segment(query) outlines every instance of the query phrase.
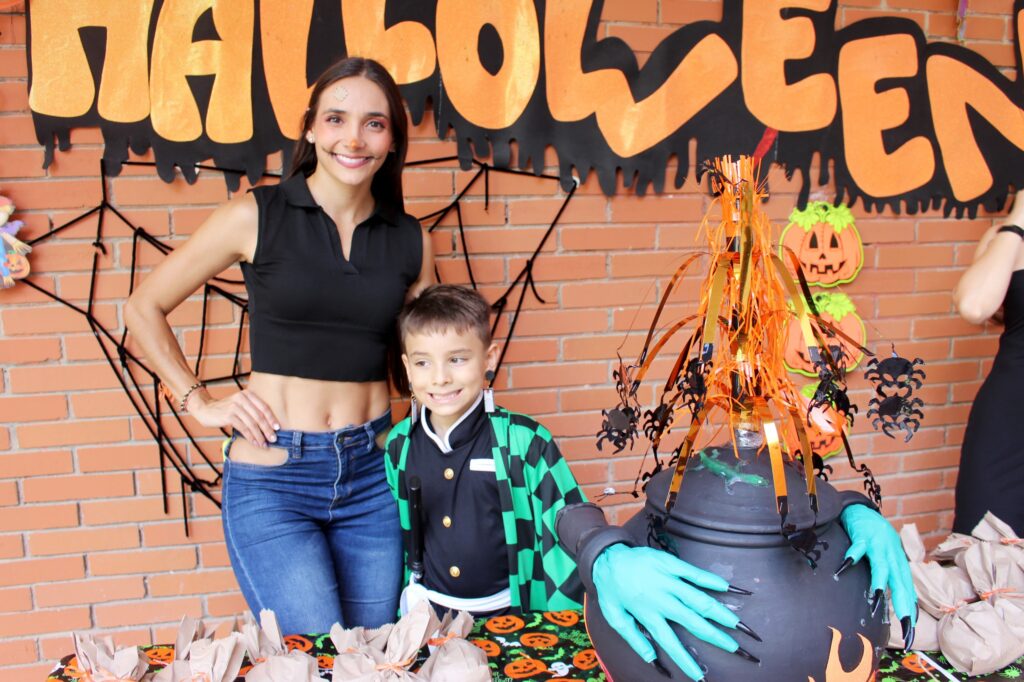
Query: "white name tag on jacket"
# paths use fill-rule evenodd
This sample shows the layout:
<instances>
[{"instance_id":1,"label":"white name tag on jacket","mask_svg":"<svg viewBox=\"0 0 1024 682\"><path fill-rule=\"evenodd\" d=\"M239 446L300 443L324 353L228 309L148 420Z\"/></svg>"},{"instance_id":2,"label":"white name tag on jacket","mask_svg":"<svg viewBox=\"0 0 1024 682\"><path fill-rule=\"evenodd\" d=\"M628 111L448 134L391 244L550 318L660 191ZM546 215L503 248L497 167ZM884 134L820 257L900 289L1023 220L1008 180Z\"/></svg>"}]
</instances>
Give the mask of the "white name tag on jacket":
<instances>
[{"instance_id":1,"label":"white name tag on jacket","mask_svg":"<svg viewBox=\"0 0 1024 682\"><path fill-rule=\"evenodd\" d=\"M471 471L490 472L494 473L496 470L493 458L479 458L475 459L470 459L469 463Z\"/></svg>"}]
</instances>

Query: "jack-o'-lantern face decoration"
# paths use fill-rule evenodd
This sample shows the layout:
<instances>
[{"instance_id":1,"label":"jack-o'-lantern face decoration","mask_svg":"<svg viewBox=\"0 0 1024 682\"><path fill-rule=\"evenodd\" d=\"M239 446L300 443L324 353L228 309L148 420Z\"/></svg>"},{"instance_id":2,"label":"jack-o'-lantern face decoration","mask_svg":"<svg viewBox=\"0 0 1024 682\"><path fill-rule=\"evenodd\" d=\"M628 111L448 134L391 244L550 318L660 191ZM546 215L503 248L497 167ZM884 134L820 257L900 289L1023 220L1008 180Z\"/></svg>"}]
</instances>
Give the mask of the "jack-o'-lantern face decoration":
<instances>
[{"instance_id":1,"label":"jack-o'-lantern face decoration","mask_svg":"<svg viewBox=\"0 0 1024 682\"><path fill-rule=\"evenodd\" d=\"M520 629L525 626L525 622L522 618L512 615L504 615L490 618L485 624L485 628L490 632L498 634L506 634Z\"/></svg>"},{"instance_id":2,"label":"jack-o'-lantern face decoration","mask_svg":"<svg viewBox=\"0 0 1024 682\"><path fill-rule=\"evenodd\" d=\"M529 632L523 634L519 639L521 644L526 647L541 649L552 648L559 642L559 638L556 634L541 632Z\"/></svg>"},{"instance_id":3,"label":"jack-o'-lantern face decoration","mask_svg":"<svg viewBox=\"0 0 1024 682\"><path fill-rule=\"evenodd\" d=\"M813 295L814 304L822 320L837 328L861 346L865 345L866 337L865 326L850 298L841 292L820 292ZM789 323L784 354L784 363L787 370L811 377L818 376L808 352L798 319L794 316ZM826 336L825 341L830 346L842 347L843 356L842 363L847 371L852 370L863 360L863 352L838 336L830 338Z\"/></svg>"},{"instance_id":4,"label":"jack-o'-lantern face decoration","mask_svg":"<svg viewBox=\"0 0 1024 682\"><path fill-rule=\"evenodd\" d=\"M851 212L845 205L833 206L827 202L810 202L804 211L794 209L790 216L790 223L780 237L780 255L788 262L784 252L787 248L796 254L808 283L824 287L831 287L852 281L860 271L864 261L863 246Z\"/></svg>"},{"instance_id":5,"label":"jack-o'-lantern face decoration","mask_svg":"<svg viewBox=\"0 0 1024 682\"><path fill-rule=\"evenodd\" d=\"M494 641L486 639L474 639L470 642L482 650L483 650L487 657L498 657L501 653L501 647Z\"/></svg>"},{"instance_id":6,"label":"jack-o'-lantern face decoration","mask_svg":"<svg viewBox=\"0 0 1024 682\"><path fill-rule=\"evenodd\" d=\"M171 646L159 646L144 650L145 654L151 663L161 665L166 665L170 663L174 660L174 648Z\"/></svg>"},{"instance_id":7,"label":"jack-o'-lantern face decoration","mask_svg":"<svg viewBox=\"0 0 1024 682\"><path fill-rule=\"evenodd\" d=\"M504 674L512 679L521 679L531 677L546 672L549 667L542 661L531 658L521 658L507 664L504 669Z\"/></svg>"},{"instance_id":8,"label":"jack-o'-lantern face decoration","mask_svg":"<svg viewBox=\"0 0 1024 682\"><path fill-rule=\"evenodd\" d=\"M31 270L28 259L23 254L8 253L6 256L6 266L9 271L12 278L16 280L23 279L29 275Z\"/></svg>"},{"instance_id":9,"label":"jack-o'-lantern face decoration","mask_svg":"<svg viewBox=\"0 0 1024 682\"><path fill-rule=\"evenodd\" d=\"M321 654L317 656L318 668L321 670L332 670L334 663L334 656L327 654Z\"/></svg>"},{"instance_id":10,"label":"jack-o'-lantern face decoration","mask_svg":"<svg viewBox=\"0 0 1024 682\"><path fill-rule=\"evenodd\" d=\"M545 612L543 615L546 620L562 627L571 627L575 625L579 622L580 618L579 612L571 610L565 610L554 612Z\"/></svg>"},{"instance_id":11,"label":"jack-o'-lantern face decoration","mask_svg":"<svg viewBox=\"0 0 1024 682\"><path fill-rule=\"evenodd\" d=\"M590 670L598 665L598 661L595 650L590 648L579 651L576 655L574 655L572 662L575 667L581 670Z\"/></svg>"},{"instance_id":12,"label":"jack-o'-lantern face decoration","mask_svg":"<svg viewBox=\"0 0 1024 682\"><path fill-rule=\"evenodd\" d=\"M283 637L284 644L287 646L288 651L296 650L297 649L304 652L310 651L313 647L313 643L309 638L299 635L288 635Z\"/></svg>"}]
</instances>

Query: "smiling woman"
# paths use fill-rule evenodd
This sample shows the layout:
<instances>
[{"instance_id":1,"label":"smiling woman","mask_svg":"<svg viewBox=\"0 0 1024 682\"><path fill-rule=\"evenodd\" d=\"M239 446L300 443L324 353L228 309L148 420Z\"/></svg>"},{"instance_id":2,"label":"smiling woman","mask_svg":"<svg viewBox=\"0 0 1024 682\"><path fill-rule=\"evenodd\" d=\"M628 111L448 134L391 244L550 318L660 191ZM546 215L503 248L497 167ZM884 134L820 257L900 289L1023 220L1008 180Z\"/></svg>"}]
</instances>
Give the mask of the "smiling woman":
<instances>
[{"instance_id":1,"label":"smiling woman","mask_svg":"<svg viewBox=\"0 0 1024 682\"><path fill-rule=\"evenodd\" d=\"M406 116L395 82L377 62L353 57L336 63L314 84L289 174L279 185L259 187L223 206L139 286L126 306L126 323L161 378L166 390L203 425L233 430L224 467L223 522L228 551L239 585L252 611L273 608L284 633L327 632L336 621L346 627L379 625L395 617L401 570L401 545L397 513L385 480L381 443L390 426L387 358L400 306L434 279L430 243L416 220L403 211L401 173L407 146ZM247 388L220 398L211 395L188 366L167 322L167 314L204 282L235 262L240 262L249 297L252 374Z\"/></svg>"}]
</instances>

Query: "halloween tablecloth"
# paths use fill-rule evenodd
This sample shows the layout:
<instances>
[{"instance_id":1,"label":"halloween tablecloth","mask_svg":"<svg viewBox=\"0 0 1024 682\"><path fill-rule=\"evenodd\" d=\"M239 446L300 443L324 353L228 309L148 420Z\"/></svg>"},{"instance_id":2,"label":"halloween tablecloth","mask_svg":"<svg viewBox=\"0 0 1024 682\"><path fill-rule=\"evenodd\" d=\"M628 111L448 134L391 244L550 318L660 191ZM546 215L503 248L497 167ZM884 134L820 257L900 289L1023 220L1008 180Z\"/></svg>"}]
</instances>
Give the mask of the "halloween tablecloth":
<instances>
[{"instance_id":1,"label":"halloween tablecloth","mask_svg":"<svg viewBox=\"0 0 1024 682\"><path fill-rule=\"evenodd\" d=\"M604 682L605 678L599 667L580 613L575 611L529 613L519 616L504 616L478 620L469 638L487 654L493 679L498 682L530 682L555 679L580 682ZM945 678L939 673L929 673L929 668L916 656L890 652L881 661L877 682L923 682ZM323 680L331 680L331 671L336 650L328 635L290 635L285 637L289 649L299 648L317 657ZM1002 671L984 677L970 678L955 672L940 653L931 655L938 664L951 671L957 680L983 680L990 681L1024 678L1024 657ZM46 680L56 682L79 682L80 674L74 654L63 658ZM151 661L150 671L158 670L173 658L173 647L168 645L142 647ZM247 664L236 682L243 682Z\"/></svg>"}]
</instances>

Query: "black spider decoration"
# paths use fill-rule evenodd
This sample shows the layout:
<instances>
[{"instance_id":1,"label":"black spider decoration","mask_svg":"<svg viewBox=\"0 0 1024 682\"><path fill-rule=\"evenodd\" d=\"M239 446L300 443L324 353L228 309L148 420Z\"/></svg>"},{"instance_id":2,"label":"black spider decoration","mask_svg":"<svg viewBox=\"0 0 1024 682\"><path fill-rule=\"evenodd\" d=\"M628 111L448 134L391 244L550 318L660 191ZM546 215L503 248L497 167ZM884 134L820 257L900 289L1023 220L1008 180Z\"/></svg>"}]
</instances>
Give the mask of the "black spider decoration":
<instances>
[{"instance_id":1,"label":"black spider decoration","mask_svg":"<svg viewBox=\"0 0 1024 682\"><path fill-rule=\"evenodd\" d=\"M597 447L600 451L604 441L610 441L615 448L614 452L618 453L625 449L627 443L632 449L637 431L638 418L638 412L629 406L620 406L607 410L601 410L604 417L601 431L597 433Z\"/></svg>"},{"instance_id":2,"label":"black spider decoration","mask_svg":"<svg viewBox=\"0 0 1024 682\"><path fill-rule=\"evenodd\" d=\"M813 527L799 530L792 524L783 523L782 534L792 547L804 556L812 569L816 569L823 551L827 551L829 546L828 542L819 539Z\"/></svg>"},{"instance_id":3,"label":"black spider decoration","mask_svg":"<svg viewBox=\"0 0 1024 682\"><path fill-rule=\"evenodd\" d=\"M899 356L893 351L891 356L879 362L876 358L872 358L868 364L865 373L865 377L874 384L878 395L885 396L892 395L891 389L895 388L904 397L909 397L915 388L920 388L926 375L924 371L916 366L925 364L921 358L916 358L912 361Z\"/></svg>"},{"instance_id":4,"label":"black spider decoration","mask_svg":"<svg viewBox=\"0 0 1024 682\"><path fill-rule=\"evenodd\" d=\"M707 391L707 378L711 369L711 361L705 361L700 358L693 358L688 361L685 371L679 380L677 387L681 393L681 402L688 406L694 417L702 409Z\"/></svg>"},{"instance_id":5,"label":"black spider decoration","mask_svg":"<svg viewBox=\"0 0 1024 682\"><path fill-rule=\"evenodd\" d=\"M865 375L875 386L875 394L869 402L868 416L877 416L872 422L873 429L880 430L890 438L895 438L893 430L905 432L904 442L909 442L920 426L920 421L925 416L921 408L925 405L920 398L913 397L914 390L920 388L926 373L917 366L925 363L918 357L912 361L897 355L893 349L892 355L880 362L874 358L869 362Z\"/></svg>"},{"instance_id":6,"label":"black spider decoration","mask_svg":"<svg viewBox=\"0 0 1024 682\"><path fill-rule=\"evenodd\" d=\"M824 362L820 360L814 364L818 370L819 382L814 394L808 404L808 411L807 424L811 423L810 415L813 410L826 405L833 407L835 411L843 416L851 428L854 422L854 415L858 410L857 406L851 403L847 394L845 386L839 384L835 375Z\"/></svg>"},{"instance_id":7,"label":"black spider decoration","mask_svg":"<svg viewBox=\"0 0 1024 682\"><path fill-rule=\"evenodd\" d=\"M910 399L901 395L894 395L886 396L880 394L873 397L869 402L869 409L866 416L878 415L871 423L876 430L880 428L883 433L892 439L896 437L889 431L902 429L905 433L904 441L909 442L920 425L920 420L924 415L920 408L925 403L919 398Z\"/></svg>"},{"instance_id":8,"label":"black spider decoration","mask_svg":"<svg viewBox=\"0 0 1024 682\"><path fill-rule=\"evenodd\" d=\"M834 471L833 467L825 463L821 455L812 452L812 464L814 475L824 481L828 481L830 476ZM803 464L804 460L801 450L796 450L794 454L796 460Z\"/></svg>"},{"instance_id":9,"label":"black spider decoration","mask_svg":"<svg viewBox=\"0 0 1024 682\"><path fill-rule=\"evenodd\" d=\"M673 409L671 403L662 403L652 410L647 410L644 414L645 419L644 428L644 435L654 444L660 441L660 437L671 423L673 419Z\"/></svg>"}]
</instances>

